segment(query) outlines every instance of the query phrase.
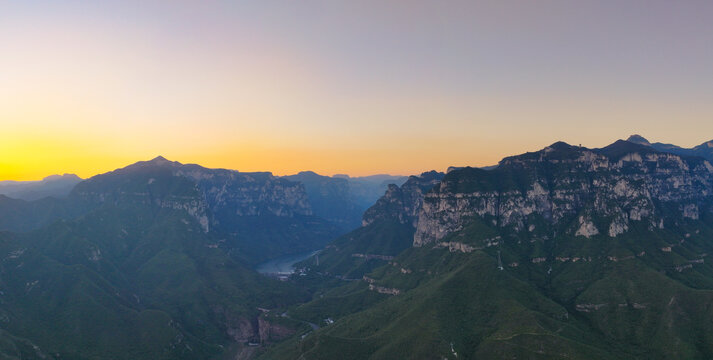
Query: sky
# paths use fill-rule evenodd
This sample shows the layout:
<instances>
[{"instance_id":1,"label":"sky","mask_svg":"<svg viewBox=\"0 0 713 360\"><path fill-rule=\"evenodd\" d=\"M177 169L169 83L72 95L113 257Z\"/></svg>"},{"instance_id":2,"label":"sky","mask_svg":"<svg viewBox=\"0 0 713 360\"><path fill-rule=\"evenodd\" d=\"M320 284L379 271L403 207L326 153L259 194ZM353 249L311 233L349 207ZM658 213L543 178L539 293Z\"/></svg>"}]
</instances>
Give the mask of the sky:
<instances>
[{"instance_id":1,"label":"sky","mask_svg":"<svg viewBox=\"0 0 713 360\"><path fill-rule=\"evenodd\" d=\"M161 155L175 161L248 171L271 171L279 176L309 169L326 175L345 173L355 176L380 173L409 174L452 166L482 166L494 164L506 156L537 150L557 141L597 148L638 132L649 139L691 147L713 138L713 1L682 1L546 1L442 1L405 0L323 1L68 1L0 0L0 180L31 180L57 173L75 173L84 178Z\"/></svg>"}]
</instances>

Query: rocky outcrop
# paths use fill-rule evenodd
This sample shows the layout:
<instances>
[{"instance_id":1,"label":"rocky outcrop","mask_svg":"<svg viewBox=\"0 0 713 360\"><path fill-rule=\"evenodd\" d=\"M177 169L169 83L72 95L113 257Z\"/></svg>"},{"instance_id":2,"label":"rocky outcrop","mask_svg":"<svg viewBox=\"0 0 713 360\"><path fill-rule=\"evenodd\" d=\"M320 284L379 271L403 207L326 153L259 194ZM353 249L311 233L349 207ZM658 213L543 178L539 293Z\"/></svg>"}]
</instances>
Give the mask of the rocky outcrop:
<instances>
[{"instance_id":1,"label":"rocky outcrop","mask_svg":"<svg viewBox=\"0 0 713 360\"><path fill-rule=\"evenodd\" d=\"M697 219L713 195L713 166L705 159L658 152L646 146L620 141L605 148L592 150L558 143L537 152L506 158L493 170L468 168L452 171L424 197L416 222L414 245L419 246L440 240L450 233L461 230L472 218L479 217L500 227L511 227L517 231L535 231L534 220L552 225L573 224L568 231L577 236L591 237L604 234L615 237L628 231L631 221L641 221L651 228L663 228L664 218L681 219L686 218ZM672 209L678 209L678 213L671 213Z\"/></svg>"},{"instance_id":2,"label":"rocky outcrop","mask_svg":"<svg viewBox=\"0 0 713 360\"><path fill-rule=\"evenodd\" d=\"M286 217L298 215L312 215L312 211L303 185L286 179L278 178L267 172L245 173L233 170L203 168L197 165L185 165L175 170L175 176L182 176L194 181L213 213L227 212L239 216L251 216L270 215Z\"/></svg>"},{"instance_id":3,"label":"rocky outcrop","mask_svg":"<svg viewBox=\"0 0 713 360\"><path fill-rule=\"evenodd\" d=\"M387 261L391 260L395 257L393 256L374 254L370 254L354 253L353 252L352 257L363 258L367 260L377 259L380 260Z\"/></svg>"},{"instance_id":4,"label":"rocky outcrop","mask_svg":"<svg viewBox=\"0 0 713 360\"><path fill-rule=\"evenodd\" d=\"M369 290L377 292L383 294L391 295L395 296L400 294L401 290L400 289L384 287L375 285L374 284L370 284L368 288L369 288Z\"/></svg>"},{"instance_id":5,"label":"rocky outcrop","mask_svg":"<svg viewBox=\"0 0 713 360\"><path fill-rule=\"evenodd\" d=\"M575 307L576 310L582 312L591 312L596 311L608 305L609 304L603 303L605 304L594 304L589 303L585 304L577 304Z\"/></svg>"},{"instance_id":6,"label":"rocky outcrop","mask_svg":"<svg viewBox=\"0 0 713 360\"><path fill-rule=\"evenodd\" d=\"M231 313L221 306L215 306L213 309L217 316L223 319L226 333L234 342L242 344L253 343L260 343L262 344L274 342L284 339L294 334L296 330L272 322L261 315L254 318L250 318Z\"/></svg>"},{"instance_id":7,"label":"rocky outcrop","mask_svg":"<svg viewBox=\"0 0 713 360\"><path fill-rule=\"evenodd\" d=\"M579 222L580 226L575 233L576 236L583 236L588 238L595 235L599 235L599 231L595 225L593 224L591 220L585 220L585 216L579 216Z\"/></svg>"},{"instance_id":8,"label":"rocky outcrop","mask_svg":"<svg viewBox=\"0 0 713 360\"><path fill-rule=\"evenodd\" d=\"M424 172L419 176L411 176L401 187L391 184L384 195L371 207L364 212L362 225L367 226L375 222L385 220L395 220L403 224L411 224L415 227L418 214L421 209L423 202L424 194L440 182L444 174L436 171Z\"/></svg>"},{"instance_id":9,"label":"rocky outcrop","mask_svg":"<svg viewBox=\"0 0 713 360\"><path fill-rule=\"evenodd\" d=\"M267 343L276 342L284 339L294 334L296 330L271 322L261 316L258 319L258 330L259 338L261 343Z\"/></svg>"},{"instance_id":10,"label":"rocky outcrop","mask_svg":"<svg viewBox=\"0 0 713 360\"><path fill-rule=\"evenodd\" d=\"M190 216L195 219L203 231L207 233L210 229L208 214L209 209L207 203L200 197L184 197L186 198L172 196L167 198L155 200L155 204L160 207L163 208L185 211Z\"/></svg>"},{"instance_id":11,"label":"rocky outcrop","mask_svg":"<svg viewBox=\"0 0 713 360\"><path fill-rule=\"evenodd\" d=\"M475 250L476 250L476 248L472 246L459 242L441 242L437 243L436 248L446 248L451 252L456 252L469 253Z\"/></svg>"}]
</instances>

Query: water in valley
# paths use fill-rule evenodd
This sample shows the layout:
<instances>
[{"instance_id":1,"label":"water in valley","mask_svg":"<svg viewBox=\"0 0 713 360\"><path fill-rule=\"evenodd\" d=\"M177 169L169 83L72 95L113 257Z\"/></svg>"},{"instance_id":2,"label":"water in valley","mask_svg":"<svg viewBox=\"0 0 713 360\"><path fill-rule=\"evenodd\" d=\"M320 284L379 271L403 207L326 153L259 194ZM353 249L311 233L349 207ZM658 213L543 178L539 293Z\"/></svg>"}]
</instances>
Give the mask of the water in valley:
<instances>
[{"instance_id":1,"label":"water in valley","mask_svg":"<svg viewBox=\"0 0 713 360\"><path fill-rule=\"evenodd\" d=\"M271 275L289 275L295 272L294 264L304 260L318 253L321 250L316 250L309 252L285 255L265 262L257 265L255 269L262 274Z\"/></svg>"}]
</instances>

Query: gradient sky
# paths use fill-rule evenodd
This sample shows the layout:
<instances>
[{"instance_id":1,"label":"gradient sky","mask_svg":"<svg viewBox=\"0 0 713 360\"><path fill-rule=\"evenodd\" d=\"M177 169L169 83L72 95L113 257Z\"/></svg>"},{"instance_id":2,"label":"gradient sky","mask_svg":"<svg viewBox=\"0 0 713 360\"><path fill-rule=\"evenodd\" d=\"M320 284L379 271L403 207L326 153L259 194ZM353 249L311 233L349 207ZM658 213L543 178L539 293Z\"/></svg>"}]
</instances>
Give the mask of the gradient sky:
<instances>
[{"instance_id":1,"label":"gradient sky","mask_svg":"<svg viewBox=\"0 0 713 360\"><path fill-rule=\"evenodd\" d=\"M86 177L160 155L182 162L249 171L263 170L282 175L308 169L325 174L344 173L359 175L378 173L410 174L453 166L494 164L504 156L535 150L559 140L596 148L637 132L652 140L691 146L713 139L713 1L700 1L529 1L334 1L60 1L0 1L0 179L38 179L50 174L70 172Z\"/></svg>"}]
</instances>

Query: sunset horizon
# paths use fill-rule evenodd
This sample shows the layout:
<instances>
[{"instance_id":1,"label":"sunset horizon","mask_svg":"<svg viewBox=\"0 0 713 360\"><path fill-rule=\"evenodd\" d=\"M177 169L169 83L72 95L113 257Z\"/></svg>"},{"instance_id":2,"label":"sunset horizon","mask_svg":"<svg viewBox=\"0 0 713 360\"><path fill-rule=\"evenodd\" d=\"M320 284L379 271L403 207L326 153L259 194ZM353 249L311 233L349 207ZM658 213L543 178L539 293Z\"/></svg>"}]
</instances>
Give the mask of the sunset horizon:
<instances>
[{"instance_id":1,"label":"sunset horizon","mask_svg":"<svg viewBox=\"0 0 713 360\"><path fill-rule=\"evenodd\" d=\"M236 160L227 157L223 154L209 155L202 157L187 155L183 158L168 156L162 154L150 155L140 158L131 158L127 157L117 158L112 162L106 162L107 157L102 157L101 166L85 168L77 165L76 161L72 162L40 166L35 169L19 168L14 178L2 176L13 172L0 173L0 181L38 181L53 175L73 174L85 179L108 172L123 168L137 162L148 161L158 157L184 164L193 164L208 168L234 170L240 172L269 172L276 176L285 176L292 175L307 171L311 171L324 176L347 175L351 177L362 177L376 175L406 176L417 175L427 171L445 171L450 167L484 167L496 165L502 158L540 150L556 142L560 141L574 145L594 149L606 146L618 140L625 140L628 135L591 146L561 139L538 145L509 153L495 154L492 161L485 160L469 162L441 164L434 160L434 166L425 167L415 164L410 167L382 167L366 164L357 172L353 172L325 167L318 152L310 158L315 159L311 168L309 164L297 163L281 168L270 168L271 162L262 157L235 156ZM274 163L284 163L297 157L293 151L273 152ZM689 148L712 141L709 139L682 145ZM671 143L665 140L648 138L645 134L644 137L653 142ZM53 172L41 172L48 168L58 169ZM240 163L239 160L247 158L253 160ZM629 135L641 135L636 132ZM0 163L0 170L5 170ZM286 153L289 157L283 158ZM335 163L340 163L338 158ZM75 171L70 169L80 169Z\"/></svg>"},{"instance_id":2,"label":"sunset horizon","mask_svg":"<svg viewBox=\"0 0 713 360\"><path fill-rule=\"evenodd\" d=\"M638 133L655 140L691 147L708 140L713 131L712 73L713 53L702 34L713 33L713 27L705 15L711 4L694 2L671 6L665 1L620 3L607 1L574 3L554 1L535 4L524 1L449 2L415 1L406 6L397 1L358 4L347 2L290 4L284 7L267 4L218 2L208 4L117 1L47 3L32 1L4 5L0 17L0 70L0 180L28 180L70 171L85 178L161 154L182 162L247 171L270 171L281 175L306 170L327 174L344 173L356 176L377 173L411 174L454 166L484 166L496 164L502 157L535 150L557 141L602 148L615 138Z\"/></svg>"},{"instance_id":3,"label":"sunset horizon","mask_svg":"<svg viewBox=\"0 0 713 360\"><path fill-rule=\"evenodd\" d=\"M0 0L0 359L15 360L480 360L513 359L590 360L666 360L713 359L713 3L709 0L206 0Z\"/></svg>"}]
</instances>

